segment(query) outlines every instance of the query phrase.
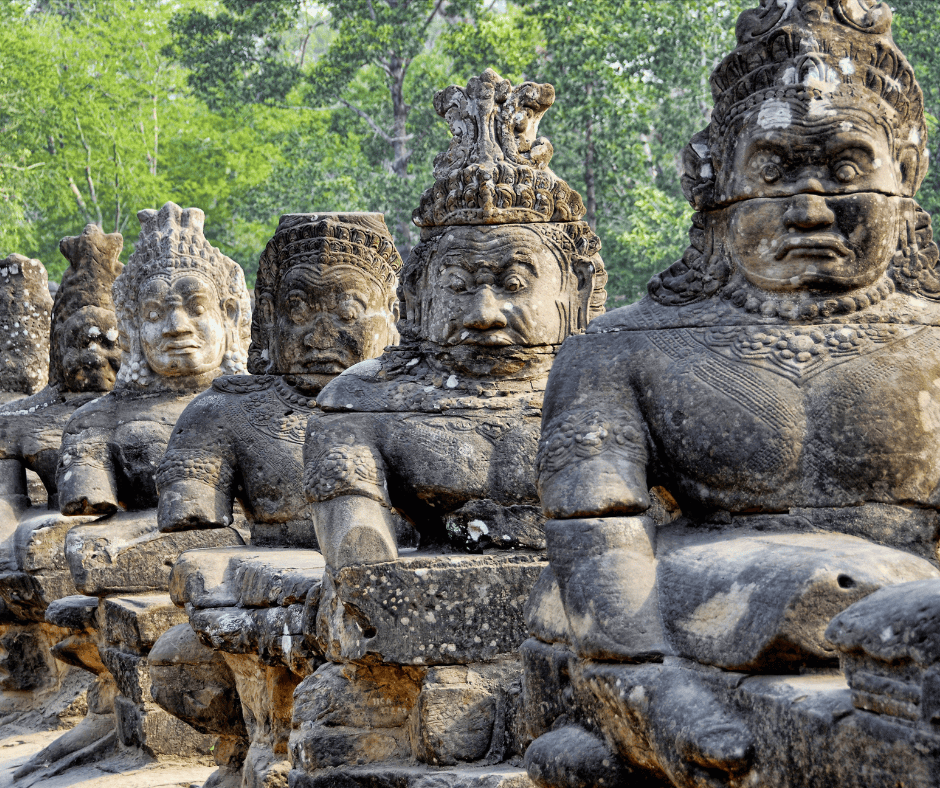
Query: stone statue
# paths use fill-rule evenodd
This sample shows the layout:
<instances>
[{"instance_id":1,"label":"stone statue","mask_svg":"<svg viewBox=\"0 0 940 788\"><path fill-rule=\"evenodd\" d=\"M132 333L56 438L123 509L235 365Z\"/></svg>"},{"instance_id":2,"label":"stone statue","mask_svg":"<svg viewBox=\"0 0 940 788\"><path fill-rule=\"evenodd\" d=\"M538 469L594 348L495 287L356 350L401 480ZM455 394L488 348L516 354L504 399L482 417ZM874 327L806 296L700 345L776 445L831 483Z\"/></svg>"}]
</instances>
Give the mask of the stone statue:
<instances>
[{"instance_id":1,"label":"stone statue","mask_svg":"<svg viewBox=\"0 0 940 788\"><path fill-rule=\"evenodd\" d=\"M455 135L448 149L435 160L435 184L425 192L414 218L423 236L405 263L400 291L405 311L401 345L347 370L324 388L317 402L334 415L310 422L305 450L305 483L317 536L327 567L316 606L307 595L306 630L312 636L313 621L329 662L301 683L296 692L291 748L298 785L317 784L321 770L363 763L407 781L418 777L394 771L394 762L413 758L437 768L463 761L498 763L524 748L513 720L520 669L515 653L524 636L521 605L543 565L544 536L535 483L535 455L540 429L542 392L558 345L603 310L606 277L596 236L584 221L581 198L548 168L552 145L537 133L538 121L555 99L552 86L529 83L514 88L489 69L464 88L453 86L435 96L435 107Z\"/></svg>"},{"instance_id":2,"label":"stone statue","mask_svg":"<svg viewBox=\"0 0 940 788\"><path fill-rule=\"evenodd\" d=\"M245 511L251 533L251 546L185 554L176 565L171 590L176 601L186 606L200 637L222 649L222 655L199 644L190 625L177 626L158 641L150 655L154 697L168 710L203 731L218 733L229 740L219 774L241 786L240 761L251 738L248 767L258 785L275 778L260 775L289 769L286 756L293 688L321 662L307 663L297 630L298 648L283 650L286 619L302 608L307 588L320 585L323 567L303 490L303 444L308 421L314 426L322 416L316 401L322 387L349 366L374 357L398 340L397 275L402 262L380 213L329 213L285 215L260 258L247 375L217 378L210 389L191 401L177 423L158 472L160 530L171 532L195 528L217 528L232 522L236 497ZM245 711L201 703L208 685L219 687L219 698L241 698ZM281 586L286 573L291 577L289 594L258 600L258 585ZM188 594L186 588L203 588L200 594ZM237 632L227 623L241 621Z\"/></svg>"},{"instance_id":3,"label":"stone statue","mask_svg":"<svg viewBox=\"0 0 940 788\"><path fill-rule=\"evenodd\" d=\"M529 774L541 787L615 783L645 777L678 786L936 786L939 737L926 721L897 709L928 700L928 680L918 683L939 658L893 645L909 640L925 607L903 613L902 595L882 597L895 583L937 583L939 450L940 282L929 217L913 199L927 167L923 98L908 62L890 38L891 9L871 0L765 0L742 15L737 28L738 47L715 69L712 85L716 108L707 129L694 137L684 155L683 189L698 212L682 259L652 280L644 300L598 318L583 336L570 338L558 355L546 392L538 475L551 568L542 577L526 609L531 631L537 636L524 645L528 731L539 737L526 753ZM881 588L871 599L895 600L895 608L869 607L856 615L852 604ZM858 621L877 622L880 630L867 632Z\"/></svg>"},{"instance_id":4,"label":"stone statue","mask_svg":"<svg viewBox=\"0 0 940 788\"><path fill-rule=\"evenodd\" d=\"M244 541L235 528L165 535L157 530L156 472L174 425L187 404L221 374L244 372L250 320L250 303L241 267L209 244L203 233L204 212L168 203L159 210L140 210L141 233L127 265L112 287L123 357L113 391L76 410L65 428L56 475L60 510L65 516L98 515L99 520L72 528L65 537L65 557L79 596L61 600L47 611L45 620L75 633L53 649L58 658L81 665L98 676L87 720L66 735L73 744L50 744L56 757L114 736L125 745L141 747L151 753L170 751L180 755L181 740L189 751L206 753L213 744L153 705L145 684L146 656L158 635L185 619L166 594L172 561L187 548L240 544ZM56 760L44 750L23 769Z\"/></svg>"},{"instance_id":5,"label":"stone statue","mask_svg":"<svg viewBox=\"0 0 940 788\"><path fill-rule=\"evenodd\" d=\"M0 408L0 499L9 511L3 518L17 517L28 505L24 470L31 470L38 475L47 492L49 507L57 510L55 475L62 430L73 410L112 389L121 357L111 286L123 267L118 258L123 246L121 234L105 234L95 224L88 224L80 236L63 238L59 248L70 263L51 309L52 319L48 368L48 386L31 396Z\"/></svg>"},{"instance_id":6,"label":"stone statue","mask_svg":"<svg viewBox=\"0 0 940 788\"><path fill-rule=\"evenodd\" d=\"M0 323L4 336L0 353L0 403L38 392L46 386L49 352L49 332L51 319L52 297L49 292L48 275L41 262L18 254L11 254L0 262Z\"/></svg>"},{"instance_id":7,"label":"stone statue","mask_svg":"<svg viewBox=\"0 0 940 788\"><path fill-rule=\"evenodd\" d=\"M13 707L22 711L23 699L16 694L30 690L26 705L48 711L55 705L48 695L60 687L64 665L53 660L48 648L65 634L44 623L44 612L50 601L76 592L64 560L63 542L66 531L76 522L58 513L55 471L63 429L74 411L112 388L121 358L111 287L123 267L118 258L124 242L120 234L104 234L95 224L88 224L81 235L62 239L59 250L70 261L52 307L48 385L34 395L0 406L0 517L6 538L0 584L3 620L10 623L2 626L0 669L8 672L5 697ZM41 484L41 499L27 484L26 472L35 472Z\"/></svg>"}]
</instances>

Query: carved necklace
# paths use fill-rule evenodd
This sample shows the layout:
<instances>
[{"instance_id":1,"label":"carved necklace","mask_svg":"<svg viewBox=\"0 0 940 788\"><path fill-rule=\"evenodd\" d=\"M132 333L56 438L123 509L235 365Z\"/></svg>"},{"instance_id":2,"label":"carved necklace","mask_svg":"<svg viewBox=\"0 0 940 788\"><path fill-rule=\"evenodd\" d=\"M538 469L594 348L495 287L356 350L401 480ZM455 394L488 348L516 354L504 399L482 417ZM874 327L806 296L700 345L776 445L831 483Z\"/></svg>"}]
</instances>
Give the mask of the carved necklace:
<instances>
[{"instance_id":1,"label":"carved necklace","mask_svg":"<svg viewBox=\"0 0 940 788\"><path fill-rule=\"evenodd\" d=\"M721 294L736 308L768 318L778 317L788 320L823 318L851 314L877 304L896 291L895 282L887 276L883 276L879 281L851 295L833 296L807 296L797 297L777 296L755 287L740 274L735 274L735 280Z\"/></svg>"}]
</instances>

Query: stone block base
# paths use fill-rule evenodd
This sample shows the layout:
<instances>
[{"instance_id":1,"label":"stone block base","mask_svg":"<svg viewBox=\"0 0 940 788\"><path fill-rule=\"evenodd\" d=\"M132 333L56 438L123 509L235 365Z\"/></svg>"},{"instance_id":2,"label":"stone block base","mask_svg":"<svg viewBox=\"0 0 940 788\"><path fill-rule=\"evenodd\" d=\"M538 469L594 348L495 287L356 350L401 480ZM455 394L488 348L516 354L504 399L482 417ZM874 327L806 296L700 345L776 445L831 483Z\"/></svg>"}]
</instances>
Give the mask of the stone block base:
<instances>
[{"instance_id":1,"label":"stone block base","mask_svg":"<svg viewBox=\"0 0 940 788\"><path fill-rule=\"evenodd\" d=\"M403 766L331 769L319 774L311 775L298 770L291 770L289 788L537 788L522 768L501 765L492 767L463 767L443 770Z\"/></svg>"}]
</instances>

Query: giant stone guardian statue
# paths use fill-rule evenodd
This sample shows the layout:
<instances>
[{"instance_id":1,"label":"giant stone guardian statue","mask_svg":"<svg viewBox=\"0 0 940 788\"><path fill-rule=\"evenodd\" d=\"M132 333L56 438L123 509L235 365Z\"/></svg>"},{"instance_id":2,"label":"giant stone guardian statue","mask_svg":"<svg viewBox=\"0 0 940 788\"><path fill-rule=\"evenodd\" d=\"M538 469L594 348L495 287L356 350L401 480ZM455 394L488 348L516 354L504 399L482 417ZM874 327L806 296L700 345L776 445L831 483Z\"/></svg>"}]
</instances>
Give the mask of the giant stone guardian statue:
<instances>
[{"instance_id":1,"label":"giant stone guardian statue","mask_svg":"<svg viewBox=\"0 0 940 788\"><path fill-rule=\"evenodd\" d=\"M463 87L453 86L437 94L434 108L448 121L454 139L435 161L435 184L425 192L414 218L422 237L403 267L401 291L404 310L401 345L347 370L324 388L317 402L329 415L310 422L305 450L305 484L326 569L318 599L307 598L305 630L321 644L328 662L301 682L294 695L291 780L299 786L372 783L463 785L465 765L487 786L528 782L523 773L504 764L526 747L518 707L521 667L516 650L524 638L522 605L544 564L544 533L535 484L535 454L540 430L542 394L558 345L603 310L606 277L596 236L582 219L582 199L548 167L553 147L536 133L539 120L555 99L552 86L529 83L516 87L489 70Z\"/></svg>"},{"instance_id":2,"label":"giant stone guardian statue","mask_svg":"<svg viewBox=\"0 0 940 788\"><path fill-rule=\"evenodd\" d=\"M153 698L167 710L201 730L222 736L216 755L221 769L210 779L211 785L274 784L288 772L287 749L294 687L322 663L321 649L306 645L300 621L308 593L319 594L324 565L303 491L303 444L309 421L312 430L323 414L316 405L321 388L343 370L398 342L397 275L402 263L381 214L367 213L286 214L260 257L248 360L249 375L223 376L187 406L176 425L158 472L160 529L166 532L221 527L232 520L235 501L246 511L251 545L185 553L174 566L169 589L175 602L188 610L191 624L177 625L158 640L149 656ZM217 650L198 643L197 635Z\"/></svg>"},{"instance_id":3,"label":"giant stone guardian statue","mask_svg":"<svg viewBox=\"0 0 940 788\"><path fill-rule=\"evenodd\" d=\"M644 300L602 316L560 350L547 387L538 472L550 563L528 605L528 623L536 637L525 643L527 720L535 740L526 753L529 774L540 786L569 786L645 778L679 786L939 786L933 678L940 660L936 637L938 572L940 285L929 217L913 199L927 166L923 97L910 66L891 38L891 10L871 0L765 0L739 18L736 47L713 74L714 114L685 151L683 186L697 212L684 258L651 281Z\"/></svg>"},{"instance_id":4,"label":"giant stone guardian statue","mask_svg":"<svg viewBox=\"0 0 940 788\"><path fill-rule=\"evenodd\" d=\"M3 710L41 709L46 716L71 702L78 687L53 700L69 667L53 659L48 648L65 633L44 623L44 611L51 601L76 592L65 560L63 540L76 520L59 515L55 475L63 429L74 410L112 389L122 356L110 288L123 267L118 258L124 244L121 234L106 234L90 223L79 236L63 238L59 249L70 262L52 305L48 384L37 393L0 406L0 513L3 534L10 534L3 546L3 571L0 575L3 627L0 636L0 669L7 671L3 683ZM27 483L27 472L37 474L39 489Z\"/></svg>"},{"instance_id":5,"label":"giant stone guardian statue","mask_svg":"<svg viewBox=\"0 0 940 788\"><path fill-rule=\"evenodd\" d=\"M213 738L202 737L158 708L150 698L145 659L156 638L171 626L185 620L166 594L172 561L187 548L240 544L243 537L233 528L162 535L157 528L156 471L175 423L187 404L219 375L244 372L251 307L241 268L205 240L203 211L167 203L159 210L140 210L141 232L133 254L112 287L123 356L113 391L76 410L65 428L56 476L60 511L69 516L98 515L97 521L71 528L65 539L65 556L78 594L55 601L46 612L46 620L74 633L53 648L58 658L86 668L97 675L85 721L34 757L20 772L43 768L76 751L114 741L155 754L209 753Z\"/></svg>"}]
</instances>

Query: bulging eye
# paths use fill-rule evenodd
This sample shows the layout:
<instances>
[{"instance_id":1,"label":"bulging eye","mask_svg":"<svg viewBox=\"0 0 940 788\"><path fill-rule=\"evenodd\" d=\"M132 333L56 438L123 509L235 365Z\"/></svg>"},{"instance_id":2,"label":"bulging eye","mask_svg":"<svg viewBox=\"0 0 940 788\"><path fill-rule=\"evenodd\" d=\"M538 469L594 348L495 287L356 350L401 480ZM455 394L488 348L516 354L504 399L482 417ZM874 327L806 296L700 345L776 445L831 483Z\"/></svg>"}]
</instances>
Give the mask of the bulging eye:
<instances>
[{"instance_id":1,"label":"bulging eye","mask_svg":"<svg viewBox=\"0 0 940 788\"><path fill-rule=\"evenodd\" d=\"M781 169L775 164L768 164L762 169L761 174L765 182L769 184L778 181L782 175Z\"/></svg>"},{"instance_id":2,"label":"bulging eye","mask_svg":"<svg viewBox=\"0 0 940 788\"><path fill-rule=\"evenodd\" d=\"M455 276L450 278L447 286L451 291L459 293L467 291L467 282L461 277Z\"/></svg>"},{"instance_id":3,"label":"bulging eye","mask_svg":"<svg viewBox=\"0 0 940 788\"><path fill-rule=\"evenodd\" d=\"M857 167L851 163L843 163L836 168L835 176L838 180L844 183L848 183L856 179L860 173Z\"/></svg>"},{"instance_id":4,"label":"bulging eye","mask_svg":"<svg viewBox=\"0 0 940 788\"><path fill-rule=\"evenodd\" d=\"M348 301L341 304L338 310L338 313L341 319L347 322L351 322L356 320L361 316L363 309L361 305L354 301Z\"/></svg>"},{"instance_id":5,"label":"bulging eye","mask_svg":"<svg viewBox=\"0 0 940 788\"><path fill-rule=\"evenodd\" d=\"M160 316L159 312L156 310L150 310L147 314L147 318L150 322L154 322L158 320Z\"/></svg>"},{"instance_id":6,"label":"bulging eye","mask_svg":"<svg viewBox=\"0 0 940 788\"><path fill-rule=\"evenodd\" d=\"M206 310L205 306L201 304L195 304L190 307L190 312L195 316L200 316L204 314Z\"/></svg>"},{"instance_id":7,"label":"bulging eye","mask_svg":"<svg viewBox=\"0 0 940 788\"><path fill-rule=\"evenodd\" d=\"M506 291L511 292L517 292L523 289L527 285L519 276L509 276L504 282L503 286Z\"/></svg>"}]
</instances>

